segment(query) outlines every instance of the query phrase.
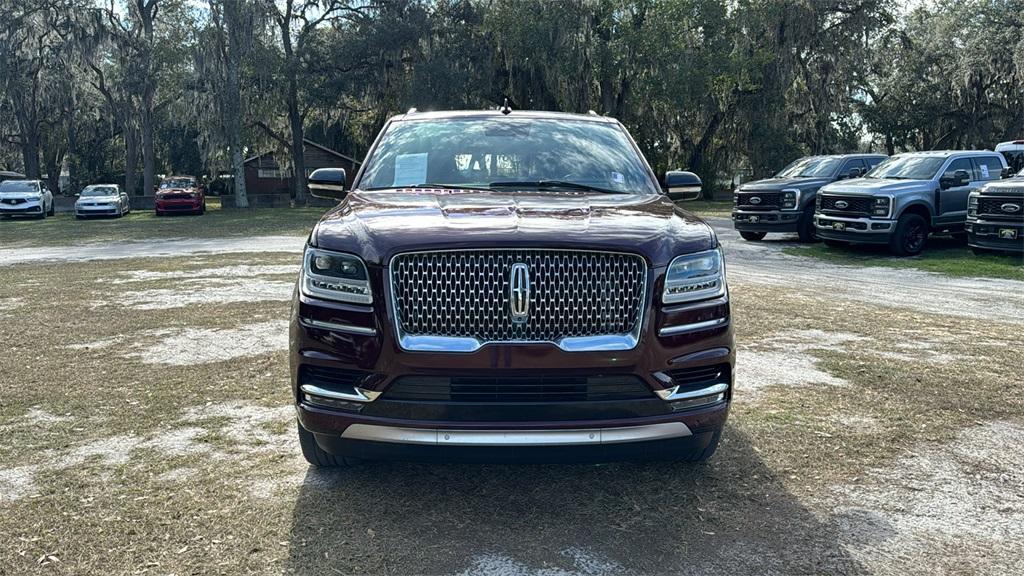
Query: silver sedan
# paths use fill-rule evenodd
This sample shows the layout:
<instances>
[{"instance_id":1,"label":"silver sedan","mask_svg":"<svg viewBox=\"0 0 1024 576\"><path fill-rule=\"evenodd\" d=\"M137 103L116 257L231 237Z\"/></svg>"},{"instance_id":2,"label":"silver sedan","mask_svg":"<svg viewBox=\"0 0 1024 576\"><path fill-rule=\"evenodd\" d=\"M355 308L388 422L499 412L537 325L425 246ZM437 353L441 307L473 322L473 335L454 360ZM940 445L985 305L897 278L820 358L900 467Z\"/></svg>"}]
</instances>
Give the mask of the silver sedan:
<instances>
[{"instance_id":1,"label":"silver sedan","mask_svg":"<svg viewBox=\"0 0 1024 576\"><path fill-rule=\"evenodd\" d=\"M98 184L88 186L82 190L75 204L75 218L82 218L90 216L111 216L120 217L131 212L129 196L116 184Z\"/></svg>"}]
</instances>

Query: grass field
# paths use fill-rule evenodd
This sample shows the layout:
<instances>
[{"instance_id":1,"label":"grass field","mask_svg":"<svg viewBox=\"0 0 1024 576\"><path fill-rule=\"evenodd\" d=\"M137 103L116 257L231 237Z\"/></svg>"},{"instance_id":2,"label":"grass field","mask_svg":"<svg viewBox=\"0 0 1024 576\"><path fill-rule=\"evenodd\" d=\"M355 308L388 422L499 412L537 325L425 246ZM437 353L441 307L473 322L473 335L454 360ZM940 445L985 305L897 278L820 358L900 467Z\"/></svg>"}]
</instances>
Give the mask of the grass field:
<instances>
[{"instance_id":1,"label":"grass field","mask_svg":"<svg viewBox=\"0 0 1024 576\"><path fill-rule=\"evenodd\" d=\"M213 198L208 202L207 213L201 216L187 215L175 215L156 217L152 210L138 210L120 219L104 218L77 220L71 213L61 213L42 221L22 218L0 219L0 248L46 245L50 246L99 241L123 241L181 237L198 238L276 235L305 235L328 208L273 208L246 210L220 210L219 199Z\"/></svg>"},{"instance_id":2,"label":"grass field","mask_svg":"<svg viewBox=\"0 0 1024 576\"><path fill-rule=\"evenodd\" d=\"M895 268L910 268L958 277L982 277L1024 280L1024 260L1020 255L1004 254L974 255L968 247L947 237L931 237L923 254L915 257L898 258L891 255L884 246L864 245L853 245L837 247L826 246L821 243L788 247L783 250L787 254L813 257L840 264L879 266Z\"/></svg>"}]
</instances>

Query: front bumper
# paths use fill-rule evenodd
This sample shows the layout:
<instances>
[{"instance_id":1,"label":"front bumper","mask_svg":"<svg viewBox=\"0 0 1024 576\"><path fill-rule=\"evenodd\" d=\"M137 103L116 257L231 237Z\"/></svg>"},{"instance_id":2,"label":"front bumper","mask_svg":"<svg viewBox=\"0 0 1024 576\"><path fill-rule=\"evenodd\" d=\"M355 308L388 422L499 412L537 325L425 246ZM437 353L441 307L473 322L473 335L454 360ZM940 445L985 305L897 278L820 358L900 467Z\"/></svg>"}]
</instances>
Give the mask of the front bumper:
<instances>
[{"instance_id":1,"label":"front bumper","mask_svg":"<svg viewBox=\"0 0 1024 576\"><path fill-rule=\"evenodd\" d=\"M16 204L9 204L4 202L0 202L0 215L38 215L43 213L44 207L42 201L27 201Z\"/></svg>"},{"instance_id":2,"label":"front bumper","mask_svg":"<svg viewBox=\"0 0 1024 576\"><path fill-rule=\"evenodd\" d=\"M735 229L741 231L779 233L797 232L802 212L798 210L792 211L756 211L733 209L732 214Z\"/></svg>"},{"instance_id":3,"label":"front bumper","mask_svg":"<svg viewBox=\"0 0 1024 576\"><path fill-rule=\"evenodd\" d=\"M155 210L158 212L196 212L202 209L202 199L189 199L187 200L155 200Z\"/></svg>"},{"instance_id":4,"label":"front bumper","mask_svg":"<svg viewBox=\"0 0 1024 576\"><path fill-rule=\"evenodd\" d=\"M969 246L987 249L1020 253L1024 253L1024 223L986 220L968 218L966 225Z\"/></svg>"},{"instance_id":5,"label":"front bumper","mask_svg":"<svg viewBox=\"0 0 1024 576\"><path fill-rule=\"evenodd\" d=\"M79 205L75 205L75 215L80 217L95 216L102 216L117 215L119 211L118 207L113 204L108 205L101 205L97 206Z\"/></svg>"},{"instance_id":6,"label":"front bumper","mask_svg":"<svg viewBox=\"0 0 1024 576\"><path fill-rule=\"evenodd\" d=\"M728 299L647 310L639 345L630 350L567 352L550 343L490 344L468 353L402 351L394 338L390 315L372 307L337 303L296 295L291 321L291 377L299 422L327 452L349 457L445 460L588 461L669 458L704 448L725 422L732 396L734 349ZM398 382L412 378L505 378L579 377L612 375L635 378L648 393L641 397L619 401L582 399L526 402L492 401L418 400L397 396ZM339 406L327 407L308 392L323 392L304 384L308 367L361 374L358 386L334 390ZM671 375L725 365L718 385L684 388Z\"/></svg>"},{"instance_id":7,"label":"front bumper","mask_svg":"<svg viewBox=\"0 0 1024 576\"><path fill-rule=\"evenodd\" d=\"M814 220L817 236L822 239L833 240L855 243L886 244L895 230L896 221L885 219L874 219L863 217L840 217L815 213Z\"/></svg>"}]
</instances>

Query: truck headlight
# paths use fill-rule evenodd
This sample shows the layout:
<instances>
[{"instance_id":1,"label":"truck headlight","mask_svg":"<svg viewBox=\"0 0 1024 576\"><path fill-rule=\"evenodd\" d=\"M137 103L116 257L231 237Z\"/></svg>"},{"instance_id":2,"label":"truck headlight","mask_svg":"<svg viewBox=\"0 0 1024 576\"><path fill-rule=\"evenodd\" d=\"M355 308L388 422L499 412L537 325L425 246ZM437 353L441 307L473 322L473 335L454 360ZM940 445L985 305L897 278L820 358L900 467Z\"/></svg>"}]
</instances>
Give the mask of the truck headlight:
<instances>
[{"instance_id":1,"label":"truck headlight","mask_svg":"<svg viewBox=\"0 0 1024 576\"><path fill-rule=\"evenodd\" d=\"M872 216L885 217L889 215L891 206L891 199L887 197L878 197L880 198L875 198L872 204Z\"/></svg>"},{"instance_id":2,"label":"truck headlight","mask_svg":"<svg viewBox=\"0 0 1024 576\"><path fill-rule=\"evenodd\" d=\"M799 203L800 194L800 190L794 189L782 189L781 204L781 208L784 210L791 210L796 209Z\"/></svg>"},{"instance_id":3,"label":"truck headlight","mask_svg":"<svg viewBox=\"0 0 1024 576\"><path fill-rule=\"evenodd\" d=\"M668 304L700 300L724 295L726 283L723 259L720 247L712 250L677 257L672 261L667 269L663 294L663 303Z\"/></svg>"},{"instance_id":4,"label":"truck headlight","mask_svg":"<svg viewBox=\"0 0 1024 576\"><path fill-rule=\"evenodd\" d=\"M353 255L307 247L304 256L302 275L300 283L301 289L304 295L339 301L363 304L371 304L373 300L366 266L360 258Z\"/></svg>"}]
</instances>

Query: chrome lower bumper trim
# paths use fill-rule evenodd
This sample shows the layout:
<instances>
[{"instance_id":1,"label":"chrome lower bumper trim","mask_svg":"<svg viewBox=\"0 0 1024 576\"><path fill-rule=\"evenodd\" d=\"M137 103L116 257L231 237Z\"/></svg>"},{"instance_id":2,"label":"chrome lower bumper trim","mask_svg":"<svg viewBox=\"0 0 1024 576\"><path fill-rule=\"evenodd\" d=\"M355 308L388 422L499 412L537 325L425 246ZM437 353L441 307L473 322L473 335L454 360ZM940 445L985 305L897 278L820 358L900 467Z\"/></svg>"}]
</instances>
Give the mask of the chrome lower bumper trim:
<instances>
[{"instance_id":1,"label":"chrome lower bumper trim","mask_svg":"<svg viewBox=\"0 0 1024 576\"><path fill-rule=\"evenodd\" d=\"M400 339L400 345L403 350L411 351L472 353L489 344L552 344L567 352L614 351L630 350L636 347L638 341L636 335L630 334L610 335L566 337L556 341L536 341L532 340L514 341L482 341L476 338L415 335L403 335Z\"/></svg>"},{"instance_id":2,"label":"chrome lower bumper trim","mask_svg":"<svg viewBox=\"0 0 1024 576\"><path fill-rule=\"evenodd\" d=\"M690 324L666 327L659 329L659 336L673 336L683 334L725 326L729 324L729 318L725 317L712 320Z\"/></svg>"},{"instance_id":3,"label":"chrome lower bumper trim","mask_svg":"<svg viewBox=\"0 0 1024 576\"><path fill-rule=\"evenodd\" d=\"M321 321L304 318L299 319L300 324L308 328L315 328L361 335L368 336L377 336L377 331L373 328L364 327L345 324Z\"/></svg>"},{"instance_id":4,"label":"chrome lower bumper trim","mask_svg":"<svg viewBox=\"0 0 1024 576\"><path fill-rule=\"evenodd\" d=\"M351 424L341 436L345 439L406 444L462 446L552 446L609 444L659 440L692 436L690 429L682 422L663 423L616 428L529 430L464 430L407 428L364 424Z\"/></svg>"},{"instance_id":5,"label":"chrome lower bumper trim","mask_svg":"<svg viewBox=\"0 0 1024 576\"><path fill-rule=\"evenodd\" d=\"M725 383L719 383L708 387L696 390L682 392L678 392L679 387L677 386L670 388L656 391L656 393L661 399L669 402L711 396L723 393L730 387Z\"/></svg>"},{"instance_id":6,"label":"chrome lower bumper trim","mask_svg":"<svg viewBox=\"0 0 1024 576\"><path fill-rule=\"evenodd\" d=\"M337 400L353 402L371 402L380 396L381 392L366 390L357 387L353 387L354 393L347 393L324 389L314 385L308 384L304 384L299 387L302 393Z\"/></svg>"}]
</instances>

